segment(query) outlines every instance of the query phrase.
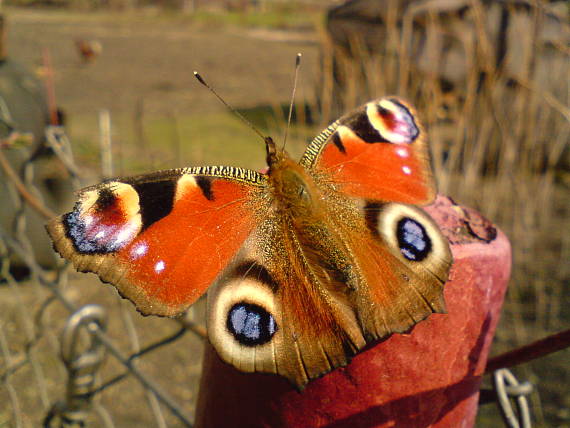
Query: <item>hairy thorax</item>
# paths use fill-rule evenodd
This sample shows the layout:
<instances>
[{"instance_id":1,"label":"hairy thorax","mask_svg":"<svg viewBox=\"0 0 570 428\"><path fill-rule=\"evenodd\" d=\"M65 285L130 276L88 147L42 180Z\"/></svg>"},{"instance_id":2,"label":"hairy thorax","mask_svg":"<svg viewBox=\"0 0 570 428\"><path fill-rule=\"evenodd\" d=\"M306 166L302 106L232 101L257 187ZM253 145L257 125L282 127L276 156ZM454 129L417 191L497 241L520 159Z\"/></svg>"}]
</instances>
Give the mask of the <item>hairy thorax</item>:
<instances>
[{"instance_id":1,"label":"hairy thorax","mask_svg":"<svg viewBox=\"0 0 570 428\"><path fill-rule=\"evenodd\" d=\"M269 174L273 199L274 208L279 211L286 217L288 217L292 225L300 227L304 224L318 223L324 219L325 214L321 195L313 180L306 172L303 168L293 161L284 153L283 153L271 167Z\"/></svg>"}]
</instances>

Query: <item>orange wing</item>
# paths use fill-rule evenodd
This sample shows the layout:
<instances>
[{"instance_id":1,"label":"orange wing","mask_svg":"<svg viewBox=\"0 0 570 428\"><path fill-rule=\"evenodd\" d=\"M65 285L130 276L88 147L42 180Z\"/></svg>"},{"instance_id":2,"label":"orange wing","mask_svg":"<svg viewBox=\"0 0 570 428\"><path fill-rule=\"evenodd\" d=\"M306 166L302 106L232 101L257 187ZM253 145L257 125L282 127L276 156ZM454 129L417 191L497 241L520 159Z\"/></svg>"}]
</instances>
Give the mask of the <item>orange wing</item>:
<instances>
[{"instance_id":1,"label":"orange wing","mask_svg":"<svg viewBox=\"0 0 570 428\"><path fill-rule=\"evenodd\" d=\"M96 273L104 281L114 284L123 296L134 302L138 310L144 314L175 316L183 311L202 295L239 249L256 224L254 211L256 196L265 186L265 176L252 171L229 167L201 167L188 169L165 171L124 180L111 181L83 190L73 211L51 221L47 228L60 255L72 261L77 270Z\"/></svg>"},{"instance_id":2,"label":"orange wing","mask_svg":"<svg viewBox=\"0 0 570 428\"><path fill-rule=\"evenodd\" d=\"M316 172L323 172L342 187L340 191L349 195L367 199L399 202L417 205L427 204L434 200L436 186L433 180L424 130L415 118L412 108L396 98L385 98L368 103L363 107L333 123L310 143L301 161L301 165Z\"/></svg>"},{"instance_id":3,"label":"orange wing","mask_svg":"<svg viewBox=\"0 0 570 428\"><path fill-rule=\"evenodd\" d=\"M382 338L394 332L402 333L432 313L445 313L445 304L443 296L443 288L448 276L452 260L449 244L431 217L420 208L398 203L384 203L365 207L368 232L356 233L344 228L343 233L347 243L365 280L360 287L354 305L357 309L359 319L367 337ZM339 228L345 227L338 223Z\"/></svg>"}]
</instances>

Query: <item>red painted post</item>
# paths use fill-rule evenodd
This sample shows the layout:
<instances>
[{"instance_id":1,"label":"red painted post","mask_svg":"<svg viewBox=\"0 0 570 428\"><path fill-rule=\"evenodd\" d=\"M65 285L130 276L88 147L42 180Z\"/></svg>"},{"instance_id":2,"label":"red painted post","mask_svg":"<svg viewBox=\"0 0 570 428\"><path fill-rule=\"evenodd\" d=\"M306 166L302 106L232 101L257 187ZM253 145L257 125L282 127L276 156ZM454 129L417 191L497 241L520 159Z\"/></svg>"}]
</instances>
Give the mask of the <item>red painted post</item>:
<instances>
[{"instance_id":1,"label":"red painted post","mask_svg":"<svg viewBox=\"0 0 570 428\"><path fill-rule=\"evenodd\" d=\"M476 212L459 206L447 198L439 197L435 204L427 208L451 243L454 261L450 279L445 287L448 314L435 314L414 327L409 334L397 334L382 342L371 346L356 356L347 367L338 369L310 383L300 394L284 379L274 375L242 373L222 362L210 345L206 350L195 426L200 428L237 427L406 427L473 427L477 410L479 389L510 273L511 249L506 236Z\"/></svg>"}]
</instances>

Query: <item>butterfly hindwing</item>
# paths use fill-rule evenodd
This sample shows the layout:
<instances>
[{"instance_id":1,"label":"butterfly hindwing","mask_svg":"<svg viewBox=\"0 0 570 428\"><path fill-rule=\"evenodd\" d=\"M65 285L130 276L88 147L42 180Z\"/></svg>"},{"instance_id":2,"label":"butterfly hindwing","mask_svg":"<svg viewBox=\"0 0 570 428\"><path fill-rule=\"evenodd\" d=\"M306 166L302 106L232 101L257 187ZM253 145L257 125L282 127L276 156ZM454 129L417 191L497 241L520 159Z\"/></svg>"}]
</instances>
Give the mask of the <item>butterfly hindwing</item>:
<instances>
[{"instance_id":1,"label":"butterfly hindwing","mask_svg":"<svg viewBox=\"0 0 570 428\"><path fill-rule=\"evenodd\" d=\"M344 227L343 235L363 278L353 303L359 318L361 327L366 337L376 339L383 338L393 333L403 333L417 323L433 313L444 313L443 287L446 282L452 258L447 239L442 234L433 220L424 211L417 207L396 203L368 203L362 208L367 224L367 232L355 234Z\"/></svg>"},{"instance_id":2,"label":"butterfly hindwing","mask_svg":"<svg viewBox=\"0 0 570 428\"><path fill-rule=\"evenodd\" d=\"M255 225L255 197L265 184L265 177L253 171L230 167L199 167L166 171L127 179L110 181L82 190L73 211L51 221L47 227L57 251L72 262L79 271L97 273L102 280L114 284L122 295L134 302L141 313L171 316L178 315L202 294L239 249Z\"/></svg>"}]
</instances>

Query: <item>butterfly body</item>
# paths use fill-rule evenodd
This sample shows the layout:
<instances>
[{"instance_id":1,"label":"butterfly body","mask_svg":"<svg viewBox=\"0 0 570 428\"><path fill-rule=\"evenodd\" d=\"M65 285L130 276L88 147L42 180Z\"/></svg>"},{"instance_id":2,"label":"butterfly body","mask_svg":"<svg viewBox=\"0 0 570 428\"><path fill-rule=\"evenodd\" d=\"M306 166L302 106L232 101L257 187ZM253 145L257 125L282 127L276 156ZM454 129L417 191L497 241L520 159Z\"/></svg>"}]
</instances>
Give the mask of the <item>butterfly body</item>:
<instances>
[{"instance_id":1,"label":"butterfly body","mask_svg":"<svg viewBox=\"0 0 570 428\"><path fill-rule=\"evenodd\" d=\"M178 316L208 288L208 337L223 360L243 371L279 373L300 388L312 379L348 363L352 355L371 341L404 332L433 312L444 312L443 289L451 261L449 245L431 218L415 205L429 204L435 194L425 139L410 107L395 99L383 99L369 103L331 125L312 142L298 164L266 138L268 171L264 174L233 167L195 167L112 181L83 190L74 211L52 221L47 228L59 253L72 261L78 270L96 272L104 281L112 283L145 314Z\"/></svg>"}]
</instances>

